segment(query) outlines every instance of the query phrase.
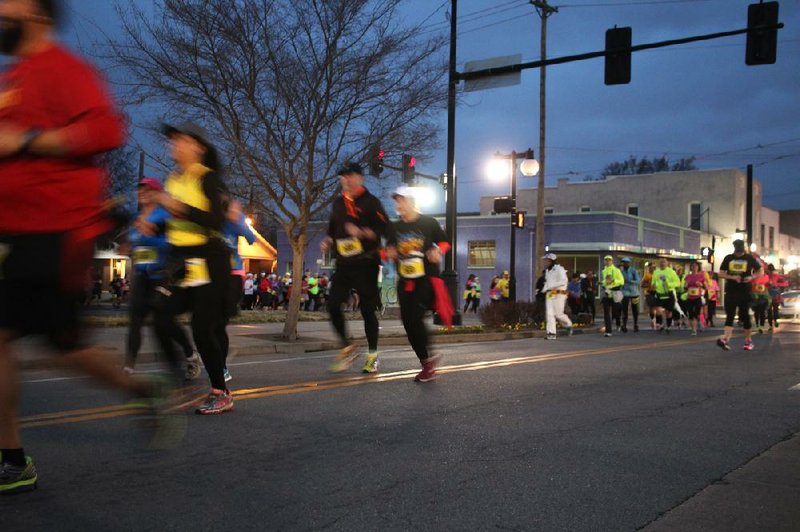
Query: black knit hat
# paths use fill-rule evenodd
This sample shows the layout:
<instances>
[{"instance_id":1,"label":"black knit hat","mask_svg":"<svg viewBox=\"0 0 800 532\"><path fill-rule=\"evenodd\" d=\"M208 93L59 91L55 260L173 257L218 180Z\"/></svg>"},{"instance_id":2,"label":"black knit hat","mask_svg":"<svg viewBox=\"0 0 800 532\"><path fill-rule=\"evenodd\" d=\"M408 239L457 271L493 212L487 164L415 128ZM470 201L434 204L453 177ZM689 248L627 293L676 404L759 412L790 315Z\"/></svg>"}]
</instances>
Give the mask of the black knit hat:
<instances>
[{"instance_id":1,"label":"black knit hat","mask_svg":"<svg viewBox=\"0 0 800 532\"><path fill-rule=\"evenodd\" d=\"M354 174L363 175L363 168L359 164L351 162L346 162L339 170L337 174L341 176L346 175Z\"/></svg>"}]
</instances>

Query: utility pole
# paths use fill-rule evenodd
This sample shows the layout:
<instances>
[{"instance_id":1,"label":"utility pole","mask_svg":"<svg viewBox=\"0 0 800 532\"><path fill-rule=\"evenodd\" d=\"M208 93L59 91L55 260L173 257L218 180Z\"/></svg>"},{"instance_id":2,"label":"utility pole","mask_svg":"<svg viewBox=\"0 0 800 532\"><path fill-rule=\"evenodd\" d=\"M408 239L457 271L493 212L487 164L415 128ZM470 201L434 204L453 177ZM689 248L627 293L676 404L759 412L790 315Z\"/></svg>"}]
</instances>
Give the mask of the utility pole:
<instances>
[{"instance_id":1,"label":"utility pole","mask_svg":"<svg viewBox=\"0 0 800 532\"><path fill-rule=\"evenodd\" d=\"M534 278L538 277L537 273L540 268L540 264L545 252L544 211L545 163L546 153L545 149L546 139L546 65L542 65L540 69L540 85L539 102L540 106L539 145L538 159L540 168L538 176L537 195L536 227L535 232L536 247L533 259L534 271ZM541 20L540 51L540 61L546 61L547 55L547 20L550 15L558 12L558 8L549 5L546 0L530 0L531 4L536 8Z\"/></svg>"}]
</instances>

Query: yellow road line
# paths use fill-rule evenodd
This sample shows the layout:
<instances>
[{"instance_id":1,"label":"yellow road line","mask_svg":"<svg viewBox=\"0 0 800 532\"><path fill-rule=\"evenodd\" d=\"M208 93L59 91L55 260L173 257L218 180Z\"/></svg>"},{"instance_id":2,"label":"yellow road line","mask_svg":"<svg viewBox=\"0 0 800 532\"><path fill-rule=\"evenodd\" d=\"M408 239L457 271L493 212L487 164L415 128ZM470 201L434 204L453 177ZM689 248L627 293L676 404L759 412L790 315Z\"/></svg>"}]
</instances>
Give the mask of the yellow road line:
<instances>
[{"instance_id":1,"label":"yellow road line","mask_svg":"<svg viewBox=\"0 0 800 532\"><path fill-rule=\"evenodd\" d=\"M323 380L238 390L231 393L238 400L244 400L316 391L346 388L358 385L388 382L406 379L416 374L418 369L372 375L345 377ZM625 346L619 346L516 357L510 358L444 366L440 367L438 371L442 374L481 370L518 365L582 357L634 351L653 345L652 343ZM106 419L131 415L141 411L124 404L49 413L24 417L20 421L22 428L28 428ZM708 339L691 339L659 343L656 347L660 348L704 342Z\"/></svg>"}]
</instances>

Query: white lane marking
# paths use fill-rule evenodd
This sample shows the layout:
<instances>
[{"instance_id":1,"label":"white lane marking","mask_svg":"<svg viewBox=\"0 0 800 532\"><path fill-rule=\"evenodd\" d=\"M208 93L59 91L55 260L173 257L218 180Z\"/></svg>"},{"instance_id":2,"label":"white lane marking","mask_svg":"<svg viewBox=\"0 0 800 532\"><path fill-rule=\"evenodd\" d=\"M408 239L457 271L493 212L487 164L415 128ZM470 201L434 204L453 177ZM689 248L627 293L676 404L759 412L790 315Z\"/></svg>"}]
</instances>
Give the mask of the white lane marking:
<instances>
[{"instance_id":1,"label":"white lane marking","mask_svg":"<svg viewBox=\"0 0 800 532\"><path fill-rule=\"evenodd\" d=\"M800 391L800 384L796 384L798 385L793 386L788 389L790 391Z\"/></svg>"}]
</instances>

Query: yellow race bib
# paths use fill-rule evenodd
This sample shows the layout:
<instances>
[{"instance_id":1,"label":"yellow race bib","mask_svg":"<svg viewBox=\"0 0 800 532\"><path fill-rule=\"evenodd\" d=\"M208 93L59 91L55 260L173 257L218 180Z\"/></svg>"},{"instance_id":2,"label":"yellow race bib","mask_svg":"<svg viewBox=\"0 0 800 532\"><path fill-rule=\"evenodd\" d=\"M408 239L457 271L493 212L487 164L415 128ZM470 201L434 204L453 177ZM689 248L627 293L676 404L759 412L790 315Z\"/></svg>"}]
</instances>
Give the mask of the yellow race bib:
<instances>
[{"instance_id":1,"label":"yellow race bib","mask_svg":"<svg viewBox=\"0 0 800 532\"><path fill-rule=\"evenodd\" d=\"M755 284L753 287L754 291L757 293L765 293L766 291L766 285L762 284Z\"/></svg>"},{"instance_id":2,"label":"yellow race bib","mask_svg":"<svg viewBox=\"0 0 800 532\"><path fill-rule=\"evenodd\" d=\"M413 279L425 276L425 271L424 262L422 257L412 257L400 261L398 271L403 278L409 279Z\"/></svg>"},{"instance_id":3,"label":"yellow race bib","mask_svg":"<svg viewBox=\"0 0 800 532\"><path fill-rule=\"evenodd\" d=\"M701 289L698 287L689 287L688 290L688 295L694 297L700 296L701 294Z\"/></svg>"},{"instance_id":4,"label":"yellow race bib","mask_svg":"<svg viewBox=\"0 0 800 532\"><path fill-rule=\"evenodd\" d=\"M134 248L133 252L132 257L134 264L146 265L149 264L155 264L158 258L158 254L156 249L152 247L145 247L143 246Z\"/></svg>"},{"instance_id":5,"label":"yellow race bib","mask_svg":"<svg viewBox=\"0 0 800 532\"><path fill-rule=\"evenodd\" d=\"M185 275L183 281L181 282L181 286L186 287L195 287L211 283L206 260L202 258L190 258L185 260Z\"/></svg>"},{"instance_id":6,"label":"yellow race bib","mask_svg":"<svg viewBox=\"0 0 800 532\"><path fill-rule=\"evenodd\" d=\"M729 263L728 270L731 273L737 273L735 274L745 273L747 270L747 261L734 260Z\"/></svg>"},{"instance_id":7,"label":"yellow race bib","mask_svg":"<svg viewBox=\"0 0 800 532\"><path fill-rule=\"evenodd\" d=\"M352 238L341 239L337 239L336 244L338 254L343 257L352 257L360 254L364 252L361 242L357 238L351 237Z\"/></svg>"}]
</instances>

